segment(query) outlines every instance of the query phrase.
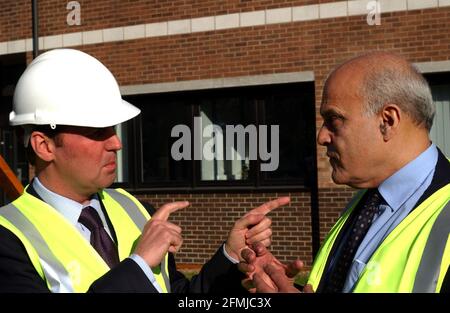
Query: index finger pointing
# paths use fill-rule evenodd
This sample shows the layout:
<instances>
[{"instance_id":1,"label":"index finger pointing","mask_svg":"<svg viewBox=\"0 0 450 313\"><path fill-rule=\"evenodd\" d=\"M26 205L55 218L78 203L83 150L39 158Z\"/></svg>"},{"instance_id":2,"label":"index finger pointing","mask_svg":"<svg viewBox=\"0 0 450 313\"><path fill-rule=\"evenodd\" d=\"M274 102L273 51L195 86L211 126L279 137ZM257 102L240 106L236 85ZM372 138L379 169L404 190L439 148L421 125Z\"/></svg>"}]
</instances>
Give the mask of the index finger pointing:
<instances>
[{"instance_id":1,"label":"index finger pointing","mask_svg":"<svg viewBox=\"0 0 450 313\"><path fill-rule=\"evenodd\" d=\"M175 212L188 206L189 206L189 202L187 201L176 201L178 202L173 202L165 204L157 210L157 211L152 217L152 219L157 219L167 221L170 214Z\"/></svg>"},{"instance_id":2,"label":"index finger pointing","mask_svg":"<svg viewBox=\"0 0 450 313\"><path fill-rule=\"evenodd\" d=\"M290 197L281 197L274 200L267 202L256 208L251 210L246 214L266 214L278 207L288 204L290 201Z\"/></svg>"}]
</instances>

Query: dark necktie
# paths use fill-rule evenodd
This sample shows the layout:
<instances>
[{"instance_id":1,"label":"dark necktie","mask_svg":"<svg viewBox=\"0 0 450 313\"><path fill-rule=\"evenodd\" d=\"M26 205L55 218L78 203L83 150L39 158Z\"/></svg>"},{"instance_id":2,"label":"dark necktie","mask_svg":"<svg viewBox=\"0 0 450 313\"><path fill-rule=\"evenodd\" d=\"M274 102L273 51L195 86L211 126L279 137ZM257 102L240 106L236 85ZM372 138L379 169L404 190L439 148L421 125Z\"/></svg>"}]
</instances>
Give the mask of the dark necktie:
<instances>
[{"instance_id":1,"label":"dark necktie","mask_svg":"<svg viewBox=\"0 0 450 313\"><path fill-rule=\"evenodd\" d=\"M103 224L97 211L93 207L89 206L83 209L80 216L78 221L91 231L90 242L94 248L105 261L111 269L115 265L119 263L119 259L116 245L114 243L104 228Z\"/></svg>"},{"instance_id":2,"label":"dark necktie","mask_svg":"<svg viewBox=\"0 0 450 313\"><path fill-rule=\"evenodd\" d=\"M346 279L354 257L358 248L368 231L372 223L375 214L378 213L382 198L377 190L373 189L374 190L369 190L364 205L356 213L348 238L342 247L341 252L332 271L328 282L324 289L324 292L330 292L337 293L342 292Z\"/></svg>"}]
</instances>

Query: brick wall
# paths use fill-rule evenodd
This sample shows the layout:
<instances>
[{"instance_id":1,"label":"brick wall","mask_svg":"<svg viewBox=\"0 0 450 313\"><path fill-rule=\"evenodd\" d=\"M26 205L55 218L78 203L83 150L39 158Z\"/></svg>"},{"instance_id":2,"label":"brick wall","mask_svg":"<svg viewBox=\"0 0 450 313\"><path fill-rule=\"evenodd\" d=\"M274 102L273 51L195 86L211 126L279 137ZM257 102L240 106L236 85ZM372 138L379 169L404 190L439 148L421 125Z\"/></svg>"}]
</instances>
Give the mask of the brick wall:
<instances>
[{"instance_id":1,"label":"brick wall","mask_svg":"<svg viewBox=\"0 0 450 313\"><path fill-rule=\"evenodd\" d=\"M273 237L273 243L272 248L275 254L283 260L292 260L298 257L311 265L311 226L310 197L308 192L293 192L291 193L218 193L196 194L156 194L139 196L140 200L146 201L158 207L165 203L173 201L187 200L191 203L187 209L181 210L171 215L171 220L183 228L183 245L177 256L177 262L185 263L203 264L217 249L225 240L235 221L251 209L263 203L281 196L290 196L292 201L289 205L276 209L267 215L272 219Z\"/></svg>"},{"instance_id":2,"label":"brick wall","mask_svg":"<svg viewBox=\"0 0 450 313\"><path fill-rule=\"evenodd\" d=\"M325 188L319 189L319 193L320 223L320 240L322 241L325 237L337 219L341 214L346 206L348 202L353 196L355 194L355 190L349 187L342 187L336 188Z\"/></svg>"},{"instance_id":3,"label":"brick wall","mask_svg":"<svg viewBox=\"0 0 450 313\"><path fill-rule=\"evenodd\" d=\"M48 36L63 33L93 30L98 29L182 19L245 12L284 7L305 5L340 1L338 0L261 0L257 1L241 0L218 1L214 0L191 1L185 0L160 0L156 1L140 0L78 0L81 10L81 25L69 27L66 22L67 15L71 11L66 8L68 1L54 0L40 0L38 4L40 36ZM31 36L31 1L25 0L17 0L2 6L0 14L0 41L18 39Z\"/></svg>"},{"instance_id":4,"label":"brick wall","mask_svg":"<svg viewBox=\"0 0 450 313\"><path fill-rule=\"evenodd\" d=\"M31 18L31 1L23 0L19 0L17 1L9 1L6 5L3 0L1 4L0 17L0 42L3 41L21 39L31 37L31 29L32 25Z\"/></svg>"},{"instance_id":5,"label":"brick wall","mask_svg":"<svg viewBox=\"0 0 450 313\"><path fill-rule=\"evenodd\" d=\"M273 236L271 249L275 255L285 262L298 258L304 261L309 268L312 263L312 252L310 194L306 192L291 192L289 193L230 193L178 194L163 194L141 195L139 199L150 203L157 208L168 202L186 200L190 202L190 206L171 215L171 221L182 227L184 240L183 245L177 256L177 261L181 263L196 264L203 264L227 238L227 234L233 226L234 222L242 216L249 210L267 201L283 196L291 196L291 204L272 211L268 216L272 219ZM320 220L320 237L322 241L344 208L348 201L354 195L354 190L348 187L340 188L324 188L319 190Z\"/></svg>"},{"instance_id":6,"label":"brick wall","mask_svg":"<svg viewBox=\"0 0 450 313\"><path fill-rule=\"evenodd\" d=\"M112 70L121 85L142 84L301 71L313 71L316 79L316 94L317 128L321 125L319 110L323 82L328 72L337 64L355 55L372 50L389 50L403 55L413 62L450 60L450 7L382 14L381 26L367 26L366 16L359 16L231 29L180 35L157 37L83 46L78 48L96 56ZM40 1L40 16L41 36L111 27L231 13L325 2L329 1L116 1L80 1L82 9L82 26L70 27L66 25L67 10L60 0ZM158 205L164 202L186 198L192 203L191 208L174 215L174 221L179 222L184 229L185 243L177 259L184 263L203 263L224 239L234 220L248 209L277 196L261 192L250 193L178 194L156 194L139 196ZM309 194L302 192L290 193L293 199L290 206L271 213L274 223L273 247L276 254L285 259L297 256L311 263L311 236ZM324 237L353 193L352 189L334 185L330 178L330 167L323 147L318 147L318 165L320 220L320 238ZM0 11L0 41L31 37L31 16L28 0L9 1Z\"/></svg>"}]
</instances>

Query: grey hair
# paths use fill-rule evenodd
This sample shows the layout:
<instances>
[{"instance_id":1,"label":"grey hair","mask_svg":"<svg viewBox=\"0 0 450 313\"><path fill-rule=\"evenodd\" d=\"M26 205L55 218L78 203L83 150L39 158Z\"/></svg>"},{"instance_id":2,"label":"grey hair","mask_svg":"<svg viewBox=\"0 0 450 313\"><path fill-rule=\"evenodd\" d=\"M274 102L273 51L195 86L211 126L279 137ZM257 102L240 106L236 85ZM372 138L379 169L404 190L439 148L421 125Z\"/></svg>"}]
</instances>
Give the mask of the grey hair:
<instances>
[{"instance_id":1,"label":"grey hair","mask_svg":"<svg viewBox=\"0 0 450 313\"><path fill-rule=\"evenodd\" d=\"M425 79L415 66L410 64L402 70L397 66L389 66L389 64L383 64L377 70L369 71L363 81L361 95L365 101L366 107L366 115L372 115L377 113L382 109L384 105L389 103L398 105L400 109L410 116L417 125L424 125L429 132L432 126L435 113L435 105L432 98L430 87Z\"/></svg>"}]
</instances>

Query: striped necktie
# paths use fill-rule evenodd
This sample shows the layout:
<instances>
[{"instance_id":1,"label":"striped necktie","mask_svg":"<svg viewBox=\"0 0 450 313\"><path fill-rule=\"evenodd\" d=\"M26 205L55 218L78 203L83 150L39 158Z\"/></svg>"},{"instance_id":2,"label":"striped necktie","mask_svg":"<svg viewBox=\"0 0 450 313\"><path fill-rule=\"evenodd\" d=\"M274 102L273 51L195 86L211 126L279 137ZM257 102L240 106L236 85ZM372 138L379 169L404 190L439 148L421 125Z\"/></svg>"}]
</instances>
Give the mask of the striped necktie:
<instances>
[{"instance_id":1,"label":"striped necktie","mask_svg":"<svg viewBox=\"0 0 450 313\"><path fill-rule=\"evenodd\" d=\"M119 259L116 245L112 240L104 228L103 224L97 211L93 207L89 206L83 209L79 218L78 222L84 225L91 232L90 241L91 244L94 248L105 261L111 269L112 268L119 263Z\"/></svg>"}]
</instances>

